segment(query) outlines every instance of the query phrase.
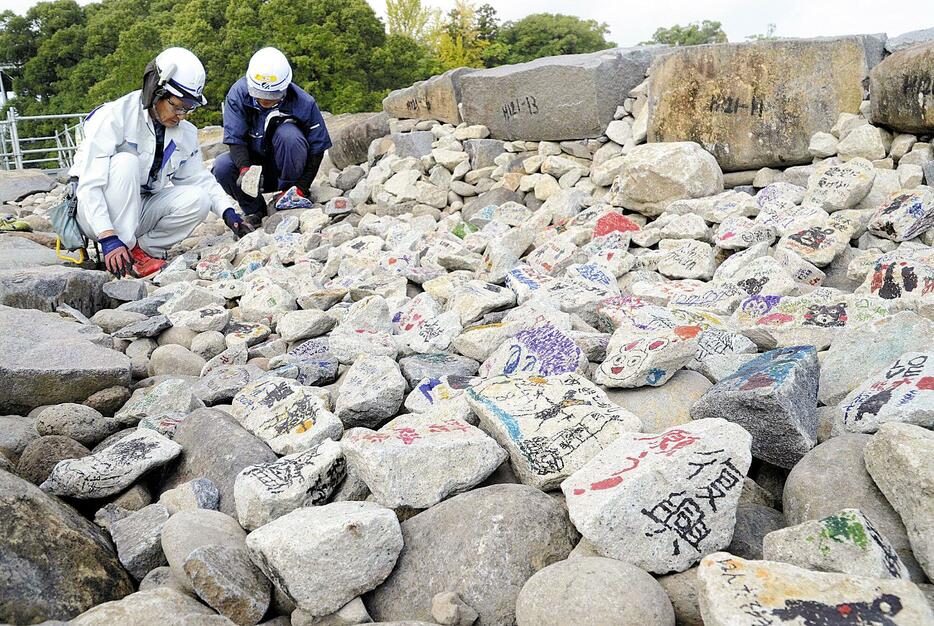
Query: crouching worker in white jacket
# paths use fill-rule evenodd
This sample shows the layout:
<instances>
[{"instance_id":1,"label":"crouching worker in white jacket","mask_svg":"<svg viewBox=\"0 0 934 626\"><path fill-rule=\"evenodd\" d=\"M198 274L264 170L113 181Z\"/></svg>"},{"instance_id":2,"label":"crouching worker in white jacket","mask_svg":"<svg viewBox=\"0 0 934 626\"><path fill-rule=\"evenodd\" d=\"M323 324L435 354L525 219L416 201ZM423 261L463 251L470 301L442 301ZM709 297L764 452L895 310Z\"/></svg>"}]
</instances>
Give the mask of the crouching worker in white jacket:
<instances>
[{"instance_id":1,"label":"crouching worker in white jacket","mask_svg":"<svg viewBox=\"0 0 934 626\"><path fill-rule=\"evenodd\" d=\"M183 48L168 48L146 67L142 89L100 106L89 114L85 123L85 139L78 148L70 175L77 178L78 221L85 235L101 244L107 270L119 277L128 274L147 276L163 268L167 250L190 234L211 209L222 219L237 237L253 230L233 209L234 203L203 165L196 127L183 118L206 102L202 94L205 78L203 66L194 54Z\"/></svg>"}]
</instances>

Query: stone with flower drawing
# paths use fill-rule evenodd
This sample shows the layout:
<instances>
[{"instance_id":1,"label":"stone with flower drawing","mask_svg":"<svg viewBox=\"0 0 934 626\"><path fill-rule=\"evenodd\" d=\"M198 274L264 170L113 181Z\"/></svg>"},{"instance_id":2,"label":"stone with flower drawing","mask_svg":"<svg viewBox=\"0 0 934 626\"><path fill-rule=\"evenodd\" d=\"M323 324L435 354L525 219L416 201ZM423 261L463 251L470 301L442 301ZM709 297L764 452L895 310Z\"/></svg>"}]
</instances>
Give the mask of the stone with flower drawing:
<instances>
[{"instance_id":1,"label":"stone with flower drawing","mask_svg":"<svg viewBox=\"0 0 934 626\"><path fill-rule=\"evenodd\" d=\"M658 386L663 384L694 358L698 344L697 337L701 330L701 326L676 326L656 331L634 331L630 328L621 327L614 331L608 345L606 358L595 371L594 381L605 386L629 388L649 385Z\"/></svg>"},{"instance_id":2,"label":"stone with flower drawing","mask_svg":"<svg viewBox=\"0 0 934 626\"><path fill-rule=\"evenodd\" d=\"M567 373L556 376L502 376L490 379L467 390L467 399L471 408L480 420L481 427L492 435L509 453L513 469L521 482L543 490L555 488L565 478L623 433L640 431L643 425L638 417L610 401L605 392L585 378L575 373Z\"/></svg>"},{"instance_id":3,"label":"stone with flower drawing","mask_svg":"<svg viewBox=\"0 0 934 626\"><path fill-rule=\"evenodd\" d=\"M859 509L847 508L819 520L813 520L771 532L763 538L762 555L765 560L789 563L811 570L843 573L876 578L909 578L909 572L892 545Z\"/></svg>"},{"instance_id":4,"label":"stone with flower drawing","mask_svg":"<svg viewBox=\"0 0 934 626\"><path fill-rule=\"evenodd\" d=\"M740 426L718 418L693 421L657 434L624 433L561 484L572 522L601 555L629 562L655 574L686 570L706 555L726 547L731 541L743 481L752 459L750 449L752 436Z\"/></svg>"}]
</instances>

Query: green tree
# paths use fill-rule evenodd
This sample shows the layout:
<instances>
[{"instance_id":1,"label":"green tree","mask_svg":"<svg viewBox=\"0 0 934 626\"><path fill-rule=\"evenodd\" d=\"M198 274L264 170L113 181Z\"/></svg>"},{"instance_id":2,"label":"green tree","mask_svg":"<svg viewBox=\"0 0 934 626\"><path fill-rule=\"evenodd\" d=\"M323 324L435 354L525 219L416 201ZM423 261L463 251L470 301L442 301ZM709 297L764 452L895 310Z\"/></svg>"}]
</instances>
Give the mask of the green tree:
<instances>
[{"instance_id":1,"label":"green tree","mask_svg":"<svg viewBox=\"0 0 934 626\"><path fill-rule=\"evenodd\" d=\"M613 47L615 43L605 40L609 30L608 25L594 20L583 20L577 17L558 14L539 13L528 16L514 23L508 22L501 27L495 40L485 51L484 60L487 67L503 64L520 63L547 56L593 52Z\"/></svg>"},{"instance_id":2,"label":"green tree","mask_svg":"<svg viewBox=\"0 0 934 626\"><path fill-rule=\"evenodd\" d=\"M390 35L401 35L423 44L428 36L429 27L432 17L432 11L429 7L422 5L421 0L386 0L387 22L387 30Z\"/></svg>"},{"instance_id":3,"label":"green tree","mask_svg":"<svg viewBox=\"0 0 934 626\"><path fill-rule=\"evenodd\" d=\"M499 21L495 8L488 4L482 4L476 11L476 26L479 39L492 42L496 39L499 33Z\"/></svg>"},{"instance_id":4,"label":"green tree","mask_svg":"<svg viewBox=\"0 0 934 626\"><path fill-rule=\"evenodd\" d=\"M776 24L772 23L768 23L765 33L755 34L745 36L747 40L756 41L768 41L778 39L775 35L776 29Z\"/></svg>"},{"instance_id":5,"label":"green tree","mask_svg":"<svg viewBox=\"0 0 934 626\"><path fill-rule=\"evenodd\" d=\"M683 26L677 24L668 28L658 28L650 39L642 44L665 44L675 46L683 46L716 43L727 43L727 37L719 21L705 20L701 22L696 22Z\"/></svg>"},{"instance_id":6,"label":"green tree","mask_svg":"<svg viewBox=\"0 0 934 626\"><path fill-rule=\"evenodd\" d=\"M481 38L477 23L477 10L472 0L456 0L454 6L443 21L435 20L432 29L432 43L435 53L444 69L459 67L483 67L483 51L489 45L488 41Z\"/></svg>"},{"instance_id":7,"label":"green tree","mask_svg":"<svg viewBox=\"0 0 934 626\"><path fill-rule=\"evenodd\" d=\"M14 66L6 72L14 78L15 108L23 114L86 112L100 104L140 88L144 67L164 48L177 45L191 49L204 63L207 75L205 93L209 105L198 110L191 120L198 124L220 122L220 106L230 86L244 74L250 55L264 46L277 46L290 58L295 82L315 96L322 109L337 113L379 109L387 91L408 85L444 69L429 47L401 34L386 35L383 23L364 0L105 0L82 7L73 0L57 0L36 4L22 17L9 12L0 13L0 63Z\"/></svg>"}]
</instances>

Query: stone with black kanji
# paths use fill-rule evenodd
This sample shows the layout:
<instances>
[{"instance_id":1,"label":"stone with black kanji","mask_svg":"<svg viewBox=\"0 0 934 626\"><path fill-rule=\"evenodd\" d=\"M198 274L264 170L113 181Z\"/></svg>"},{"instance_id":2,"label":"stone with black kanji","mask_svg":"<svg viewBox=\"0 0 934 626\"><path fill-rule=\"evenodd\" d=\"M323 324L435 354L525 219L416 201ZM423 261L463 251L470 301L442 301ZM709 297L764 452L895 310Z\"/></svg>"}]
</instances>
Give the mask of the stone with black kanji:
<instances>
[{"instance_id":1,"label":"stone with black kanji","mask_svg":"<svg viewBox=\"0 0 934 626\"><path fill-rule=\"evenodd\" d=\"M339 439L343 431L343 427L339 419L326 408L320 397L313 392L313 388L303 386L292 380L273 376L269 376L245 386L233 399L231 413L244 428L267 443L272 450L279 454L290 454L314 447L326 438Z\"/></svg>"},{"instance_id":2,"label":"stone with black kanji","mask_svg":"<svg viewBox=\"0 0 934 626\"><path fill-rule=\"evenodd\" d=\"M234 493L238 520L244 529L253 530L300 507L320 505L327 501L346 476L346 465L340 443L326 438L316 447L283 457L275 461L246 467L237 476L234 486Z\"/></svg>"},{"instance_id":3,"label":"stone with black kanji","mask_svg":"<svg viewBox=\"0 0 934 626\"><path fill-rule=\"evenodd\" d=\"M699 420L656 434L625 433L561 484L572 522L603 556L627 561L655 574L686 570L706 555L726 547L731 541L744 478L751 462L751 435L736 424L717 418Z\"/></svg>"},{"instance_id":4,"label":"stone with black kanji","mask_svg":"<svg viewBox=\"0 0 934 626\"><path fill-rule=\"evenodd\" d=\"M513 469L522 483L544 490L554 489L565 479L623 433L642 431L642 421L635 415L612 402L604 391L582 376L573 373L556 376L499 376L466 390L467 402L480 420L481 427L495 438L509 453Z\"/></svg>"},{"instance_id":5,"label":"stone with black kanji","mask_svg":"<svg viewBox=\"0 0 934 626\"><path fill-rule=\"evenodd\" d=\"M406 387L406 382L401 373L398 365L391 357L372 355L360 355L349 369L338 393L336 405L336 414L346 427L364 426L371 427L379 425L396 414L403 401Z\"/></svg>"},{"instance_id":6,"label":"stone with black kanji","mask_svg":"<svg viewBox=\"0 0 934 626\"><path fill-rule=\"evenodd\" d=\"M819 367L815 349L811 346L798 346L771 350L746 363L730 376L721 380L693 405L691 412L692 419L722 418L738 424L752 434L752 452L755 457L781 467L790 468L809 450L817 444L817 391Z\"/></svg>"}]
</instances>

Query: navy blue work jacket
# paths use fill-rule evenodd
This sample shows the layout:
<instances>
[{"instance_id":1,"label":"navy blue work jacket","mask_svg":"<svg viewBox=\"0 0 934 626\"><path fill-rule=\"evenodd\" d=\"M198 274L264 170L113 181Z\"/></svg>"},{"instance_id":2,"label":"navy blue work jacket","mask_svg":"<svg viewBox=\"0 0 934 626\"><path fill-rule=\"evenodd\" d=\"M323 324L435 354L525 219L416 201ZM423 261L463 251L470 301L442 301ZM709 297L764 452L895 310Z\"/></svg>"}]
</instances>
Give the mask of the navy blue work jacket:
<instances>
[{"instance_id":1,"label":"navy blue work jacket","mask_svg":"<svg viewBox=\"0 0 934 626\"><path fill-rule=\"evenodd\" d=\"M224 135L224 143L246 145L253 152L264 155L269 145L265 138L266 120L270 112L276 110L295 119L305 134L309 147L309 154L319 154L331 147L332 143L320 111L314 98L294 83L290 83L283 101L276 108L266 109L260 106L248 92L246 78L242 77L232 85L226 97L223 119Z\"/></svg>"}]
</instances>

